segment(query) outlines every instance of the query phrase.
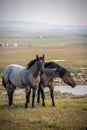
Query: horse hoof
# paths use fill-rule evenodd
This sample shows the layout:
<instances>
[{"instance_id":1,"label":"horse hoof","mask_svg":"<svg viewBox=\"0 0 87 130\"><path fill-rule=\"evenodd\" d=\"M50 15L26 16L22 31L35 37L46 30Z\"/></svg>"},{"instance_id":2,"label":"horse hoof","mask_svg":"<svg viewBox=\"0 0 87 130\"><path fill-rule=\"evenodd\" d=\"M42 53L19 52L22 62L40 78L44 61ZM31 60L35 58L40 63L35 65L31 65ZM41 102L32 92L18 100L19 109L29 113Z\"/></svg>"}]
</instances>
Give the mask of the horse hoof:
<instances>
[{"instance_id":1,"label":"horse hoof","mask_svg":"<svg viewBox=\"0 0 87 130\"><path fill-rule=\"evenodd\" d=\"M28 105L25 105L25 109L29 108L28 107Z\"/></svg>"},{"instance_id":2,"label":"horse hoof","mask_svg":"<svg viewBox=\"0 0 87 130\"><path fill-rule=\"evenodd\" d=\"M27 107L29 106L25 106L25 109L29 108Z\"/></svg>"},{"instance_id":3,"label":"horse hoof","mask_svg":"<svg viewBox=\"0 0 87 130\"><path fill-rule=\"evenodd\" d=\"M34 104L32 107L33 108L35 108Z\"/></svg>"},{"instance_id":4,"label":"horse hoof","mask_svg":"<svg viewBox=\"0 0 87 130\"><path fill-rule=\"evenodd\" d=\"M12 103L9 103L9 107L13 105Z\"/></svg>"},{"instance_id":5,"label":"horse hoof","mask_svg":"<svg viewBox=\"0 0 87 130\"><path fill-rule=\"evenodd\" d=\"M52 107L55 107L55 104L52 104Z\"/></svg>"},{"instance_id":6,"label":"horse hoof","mask_svg":"<svg viewBox=\"0 0 87 130\"><path fill-rule=\"evenodd\" d=\"M40 102L41 101L37 101L38 105Z\"/></svg>"},{"instance_id":7,"label":"horse hoof","mask_svg":"<svg viewBox=\"0 0 87 130\"><path fill-rule=\"evenodd\" d=\"M45 107L45 104L42 104L43 107Z\"/></svg>"}]
</instances>

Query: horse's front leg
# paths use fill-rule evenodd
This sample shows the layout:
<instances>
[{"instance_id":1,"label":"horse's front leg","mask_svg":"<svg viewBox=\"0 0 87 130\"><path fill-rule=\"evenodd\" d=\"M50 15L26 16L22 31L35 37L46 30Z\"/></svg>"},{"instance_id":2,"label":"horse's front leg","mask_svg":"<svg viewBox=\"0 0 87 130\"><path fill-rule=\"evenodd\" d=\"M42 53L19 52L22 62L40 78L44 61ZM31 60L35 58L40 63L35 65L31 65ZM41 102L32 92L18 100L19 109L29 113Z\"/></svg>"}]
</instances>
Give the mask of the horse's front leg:
<instances>
[{"instance_id":1,"label":"horse's front leg","mask_svg":"<svg viewBox=\"0 0 87 130\"><path fill-rule=\"evenodd\" d=\"M40 85L37 91L37 103L40 103L40 96L41 92L41 88Z\"/></svg>"},{"instance_id":2,"label":"horse's front leg","mask_svg":"<svg viewBox=\"0 0 87 130\"><path fill-rule=\"evenodd\" d=\"M32 108L34 108L35 107L34 102L35 101L36 89L33 89L32 94Z\"/></svg>"},{"instance_id":3,"label":"horse's front leg","mask_svg":"<svg viewBox=\"0 0 87 130\"><path fill-rule=\"evenodd\" d=\"M30 99L31 89L30 87L26 87L25 91L26 89L25 93L26 91L26 99L25 108L28 108L28 103L30 103Z\"/></svg>"},{"instance_id":4,"label":"horse's front leg","mask_svg":"<svg viewBox=\"0 0 87 130\"><path fill-rule=\"evenodd\" d=\"M54 99L54 95L53 90L54 92L54 87L52 86L48 87L50 88L50 94L52 101L52 106L55 106Z\"/></svg>"}]
</instances>

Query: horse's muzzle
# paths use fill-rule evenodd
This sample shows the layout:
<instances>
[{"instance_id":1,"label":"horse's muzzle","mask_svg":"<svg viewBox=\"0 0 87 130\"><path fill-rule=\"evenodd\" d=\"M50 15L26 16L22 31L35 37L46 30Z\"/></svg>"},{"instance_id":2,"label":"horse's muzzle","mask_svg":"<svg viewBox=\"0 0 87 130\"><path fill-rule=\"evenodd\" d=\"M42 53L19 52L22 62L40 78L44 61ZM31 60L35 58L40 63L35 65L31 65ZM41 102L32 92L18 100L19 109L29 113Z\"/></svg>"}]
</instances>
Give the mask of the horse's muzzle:
<instances>
[{"instance_id":1,"label":"horse's muzzle","mask_svg":"<svg viewBox=\"0 0 87 130\"><path fill-rule=\"evenodd\" d=\"M75 81L72 86L73 89L76 85Z\"/></svg>"}]
</instances>

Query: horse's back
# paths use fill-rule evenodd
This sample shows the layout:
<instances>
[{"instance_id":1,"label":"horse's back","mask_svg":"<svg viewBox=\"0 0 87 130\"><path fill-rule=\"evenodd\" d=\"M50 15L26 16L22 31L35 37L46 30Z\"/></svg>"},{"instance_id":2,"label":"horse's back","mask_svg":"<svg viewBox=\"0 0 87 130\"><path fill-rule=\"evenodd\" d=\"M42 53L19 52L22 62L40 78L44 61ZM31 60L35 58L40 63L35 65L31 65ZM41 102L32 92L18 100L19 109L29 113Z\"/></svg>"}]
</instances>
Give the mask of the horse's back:
<instances>
[{"instance_id":1,"label":"horse's back","mask_svg":"<svg viewBox=\"0 0 87 130\"><path fill-rule=\"evenodd\" d=\"M12 67L19 68L25 68L23 66L16 64L11 64L6 67L7 68L14 68Z\"/></svg>"},{"instance_id":2,"label":"horse's back","mask_svg":"<svg viewBox=\"0 0 87 130\"><path fill-rule=\"evenodd\" d=\"M9 74L10 73L12 72L10 71L17 70L15 69L20 70L24 69L24 67L19 65L13 64L8 65L4 70L3 73L4 76Z\"/></svg>"},{"instance_id":3,"label":"horse's back","mask_svg":"<svg viewBox=\"0 0 87 130\"><path fill-rule=\"evenodd\" d=\"M23 75L21 75L23 71L25 68L25 67L19 65L13 64L8 65L6 68L5 68L3 73L3 77L6 83L10 82L9 81L13 83L14 85L18 85L18 82L22 81L21 80L21 76Z\"/></svg>"}]
</instances>

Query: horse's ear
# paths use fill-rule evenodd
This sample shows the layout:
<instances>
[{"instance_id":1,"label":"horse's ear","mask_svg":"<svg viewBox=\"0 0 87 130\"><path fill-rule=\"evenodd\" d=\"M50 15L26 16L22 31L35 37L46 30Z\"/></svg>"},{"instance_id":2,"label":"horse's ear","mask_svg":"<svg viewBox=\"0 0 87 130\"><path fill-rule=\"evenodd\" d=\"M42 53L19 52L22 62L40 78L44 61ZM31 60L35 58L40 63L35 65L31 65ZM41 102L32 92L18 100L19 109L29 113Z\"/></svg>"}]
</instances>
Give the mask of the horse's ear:
<instances>
[{"instance_id":1,"label":"horse's ear","mask_svg":"<svg viewBox=\"0 0 87 130\"><path fill-rule=\"evenodd\" d=\"M36 59L38 59L38 55L36 55Z\"/></svg>"},{"instance_id":2,"label":"horse's ear","mask_svg":"<svg viewBox=\"0 0 87 130\"><path fill-rule=\"evenodd\" d=\"M43 55L43 60L45 57L43 53Z\"/></svg>"}]
</instances>

